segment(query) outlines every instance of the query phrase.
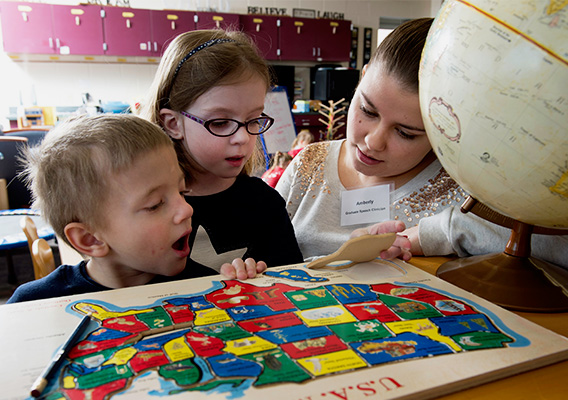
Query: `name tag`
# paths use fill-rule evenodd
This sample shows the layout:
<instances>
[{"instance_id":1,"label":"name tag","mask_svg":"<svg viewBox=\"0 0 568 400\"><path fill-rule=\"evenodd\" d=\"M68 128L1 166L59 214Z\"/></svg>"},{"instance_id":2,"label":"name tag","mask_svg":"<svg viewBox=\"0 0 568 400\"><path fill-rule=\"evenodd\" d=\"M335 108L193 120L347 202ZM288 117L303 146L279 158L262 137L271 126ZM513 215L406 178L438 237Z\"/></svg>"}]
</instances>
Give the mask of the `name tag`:
<instances>
[{"instance_id":1,"label":"name tag","mask_svg":"<svg viewBox=\"0 0 568 400\"><path fill-rule=\"evenodd\" d=\"M343 191L341 195L341 226L345 226L359 224L371 224L384 221L391 219L390 212L390 200L391 184L387 184L346 191Z\"/></svg>"}]
</instances>

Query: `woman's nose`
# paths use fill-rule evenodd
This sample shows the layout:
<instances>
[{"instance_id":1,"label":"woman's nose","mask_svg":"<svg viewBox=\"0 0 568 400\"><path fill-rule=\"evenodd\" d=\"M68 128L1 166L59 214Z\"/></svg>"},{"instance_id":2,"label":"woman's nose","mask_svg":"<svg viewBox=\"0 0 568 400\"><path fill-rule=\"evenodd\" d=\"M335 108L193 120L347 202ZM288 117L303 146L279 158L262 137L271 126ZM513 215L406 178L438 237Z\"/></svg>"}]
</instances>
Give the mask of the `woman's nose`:
<instances>
[{"instance_id":1,"label":"woman's nose","mask_svg":"<svg viewBox=\"0 0 568 400\"><path fill-rule=\"evenodd\" d=\"M381 123L379 123L373 128L375 129L370 130L365 139L367 145L370 150L378 151L382 151L386 148L388 141L389 134L388 127Z\"/></svg>"}]
</instances>

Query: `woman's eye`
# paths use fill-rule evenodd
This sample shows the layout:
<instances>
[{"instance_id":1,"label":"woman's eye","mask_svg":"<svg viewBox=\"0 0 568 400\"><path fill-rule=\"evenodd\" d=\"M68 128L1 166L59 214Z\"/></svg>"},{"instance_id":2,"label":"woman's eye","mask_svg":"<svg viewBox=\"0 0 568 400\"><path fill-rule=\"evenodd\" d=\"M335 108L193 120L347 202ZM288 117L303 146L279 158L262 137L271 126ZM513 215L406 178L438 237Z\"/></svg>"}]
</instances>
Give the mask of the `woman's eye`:
<instances>
[{"instance_id":1,"label":"woman's eye","mask_svg":"<svg viewBox=\"0 0 568 400\"><path fill-rule=\"evenodd\" d=\"M417 136L410 134L399 128L395 128L396 132L404 139L412 140L413 139Z\"/></svg>"},{"instance_id":2,"label":"woman's eye","mask_svg":"<svg viewBox=\"0 0 568 400\"><path fill-rule=\"evenodd\" d=\"M373 117L379 116L378 115L378 114L369 110L364 106L366 105L361 105L360 108L362 112L368 116Z\"/></svg>"}]
</instances>

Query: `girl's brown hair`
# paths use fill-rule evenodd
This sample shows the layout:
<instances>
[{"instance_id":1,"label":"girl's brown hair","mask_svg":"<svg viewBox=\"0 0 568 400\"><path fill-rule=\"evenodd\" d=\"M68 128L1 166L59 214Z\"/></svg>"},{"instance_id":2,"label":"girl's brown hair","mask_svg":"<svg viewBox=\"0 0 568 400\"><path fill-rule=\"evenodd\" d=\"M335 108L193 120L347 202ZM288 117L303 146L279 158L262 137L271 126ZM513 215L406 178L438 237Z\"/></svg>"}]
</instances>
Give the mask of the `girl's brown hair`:
<instances>
[{"instance_id":1,"label":"girl's brown hair","mask_svg":"<svg viewBox=\"0 0 568 400\"><path fill-rule=\"evenodd\" d=\"M159 110L166 108L176 111L186 110L202 95L214 86L227 85L241 81L255 74L259 75L266 83L267 90L270 88L272 81L268 66L249 37L243 33L236 31L212 30L202 30L183 33L175 38L169 45L161 60L148 97L141 110L141 116L162 126ZM187 151L182 139L173 139L179 163L186 176L186 181L191 184L193 171L202 171L202 169ZM257 145L252 156L245 165L241 173L250 174L263 164L262 147L258 138ZM200 46L212 40L218 40L216 44L194 51Z\"/></svg>"}]
</instances>

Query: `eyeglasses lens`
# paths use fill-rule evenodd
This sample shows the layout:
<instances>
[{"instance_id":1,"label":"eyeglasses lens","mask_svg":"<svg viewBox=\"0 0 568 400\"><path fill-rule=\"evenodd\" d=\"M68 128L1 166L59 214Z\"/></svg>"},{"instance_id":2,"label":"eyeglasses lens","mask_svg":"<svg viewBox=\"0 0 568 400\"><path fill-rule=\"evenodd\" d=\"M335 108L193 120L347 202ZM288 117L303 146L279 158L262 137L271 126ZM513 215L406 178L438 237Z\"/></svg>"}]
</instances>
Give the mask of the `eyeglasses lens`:
<instances>
[{"instance_id":1,"label":"eyeglasses lens","mask_svg":"<svg viewBox=\"0 0 568 400\"><path fill-rule=\"evenodd\" d=\"M229 136L235 133L242 125L236 121L228 119L216 119L207 121L207 129L212 133L219 136ZM246 130L251 134L255 135L262 134L270 128L271 124L271 118L267 117L260 117L249 121L245 124Z\"/></svg>"}]
</instances>

